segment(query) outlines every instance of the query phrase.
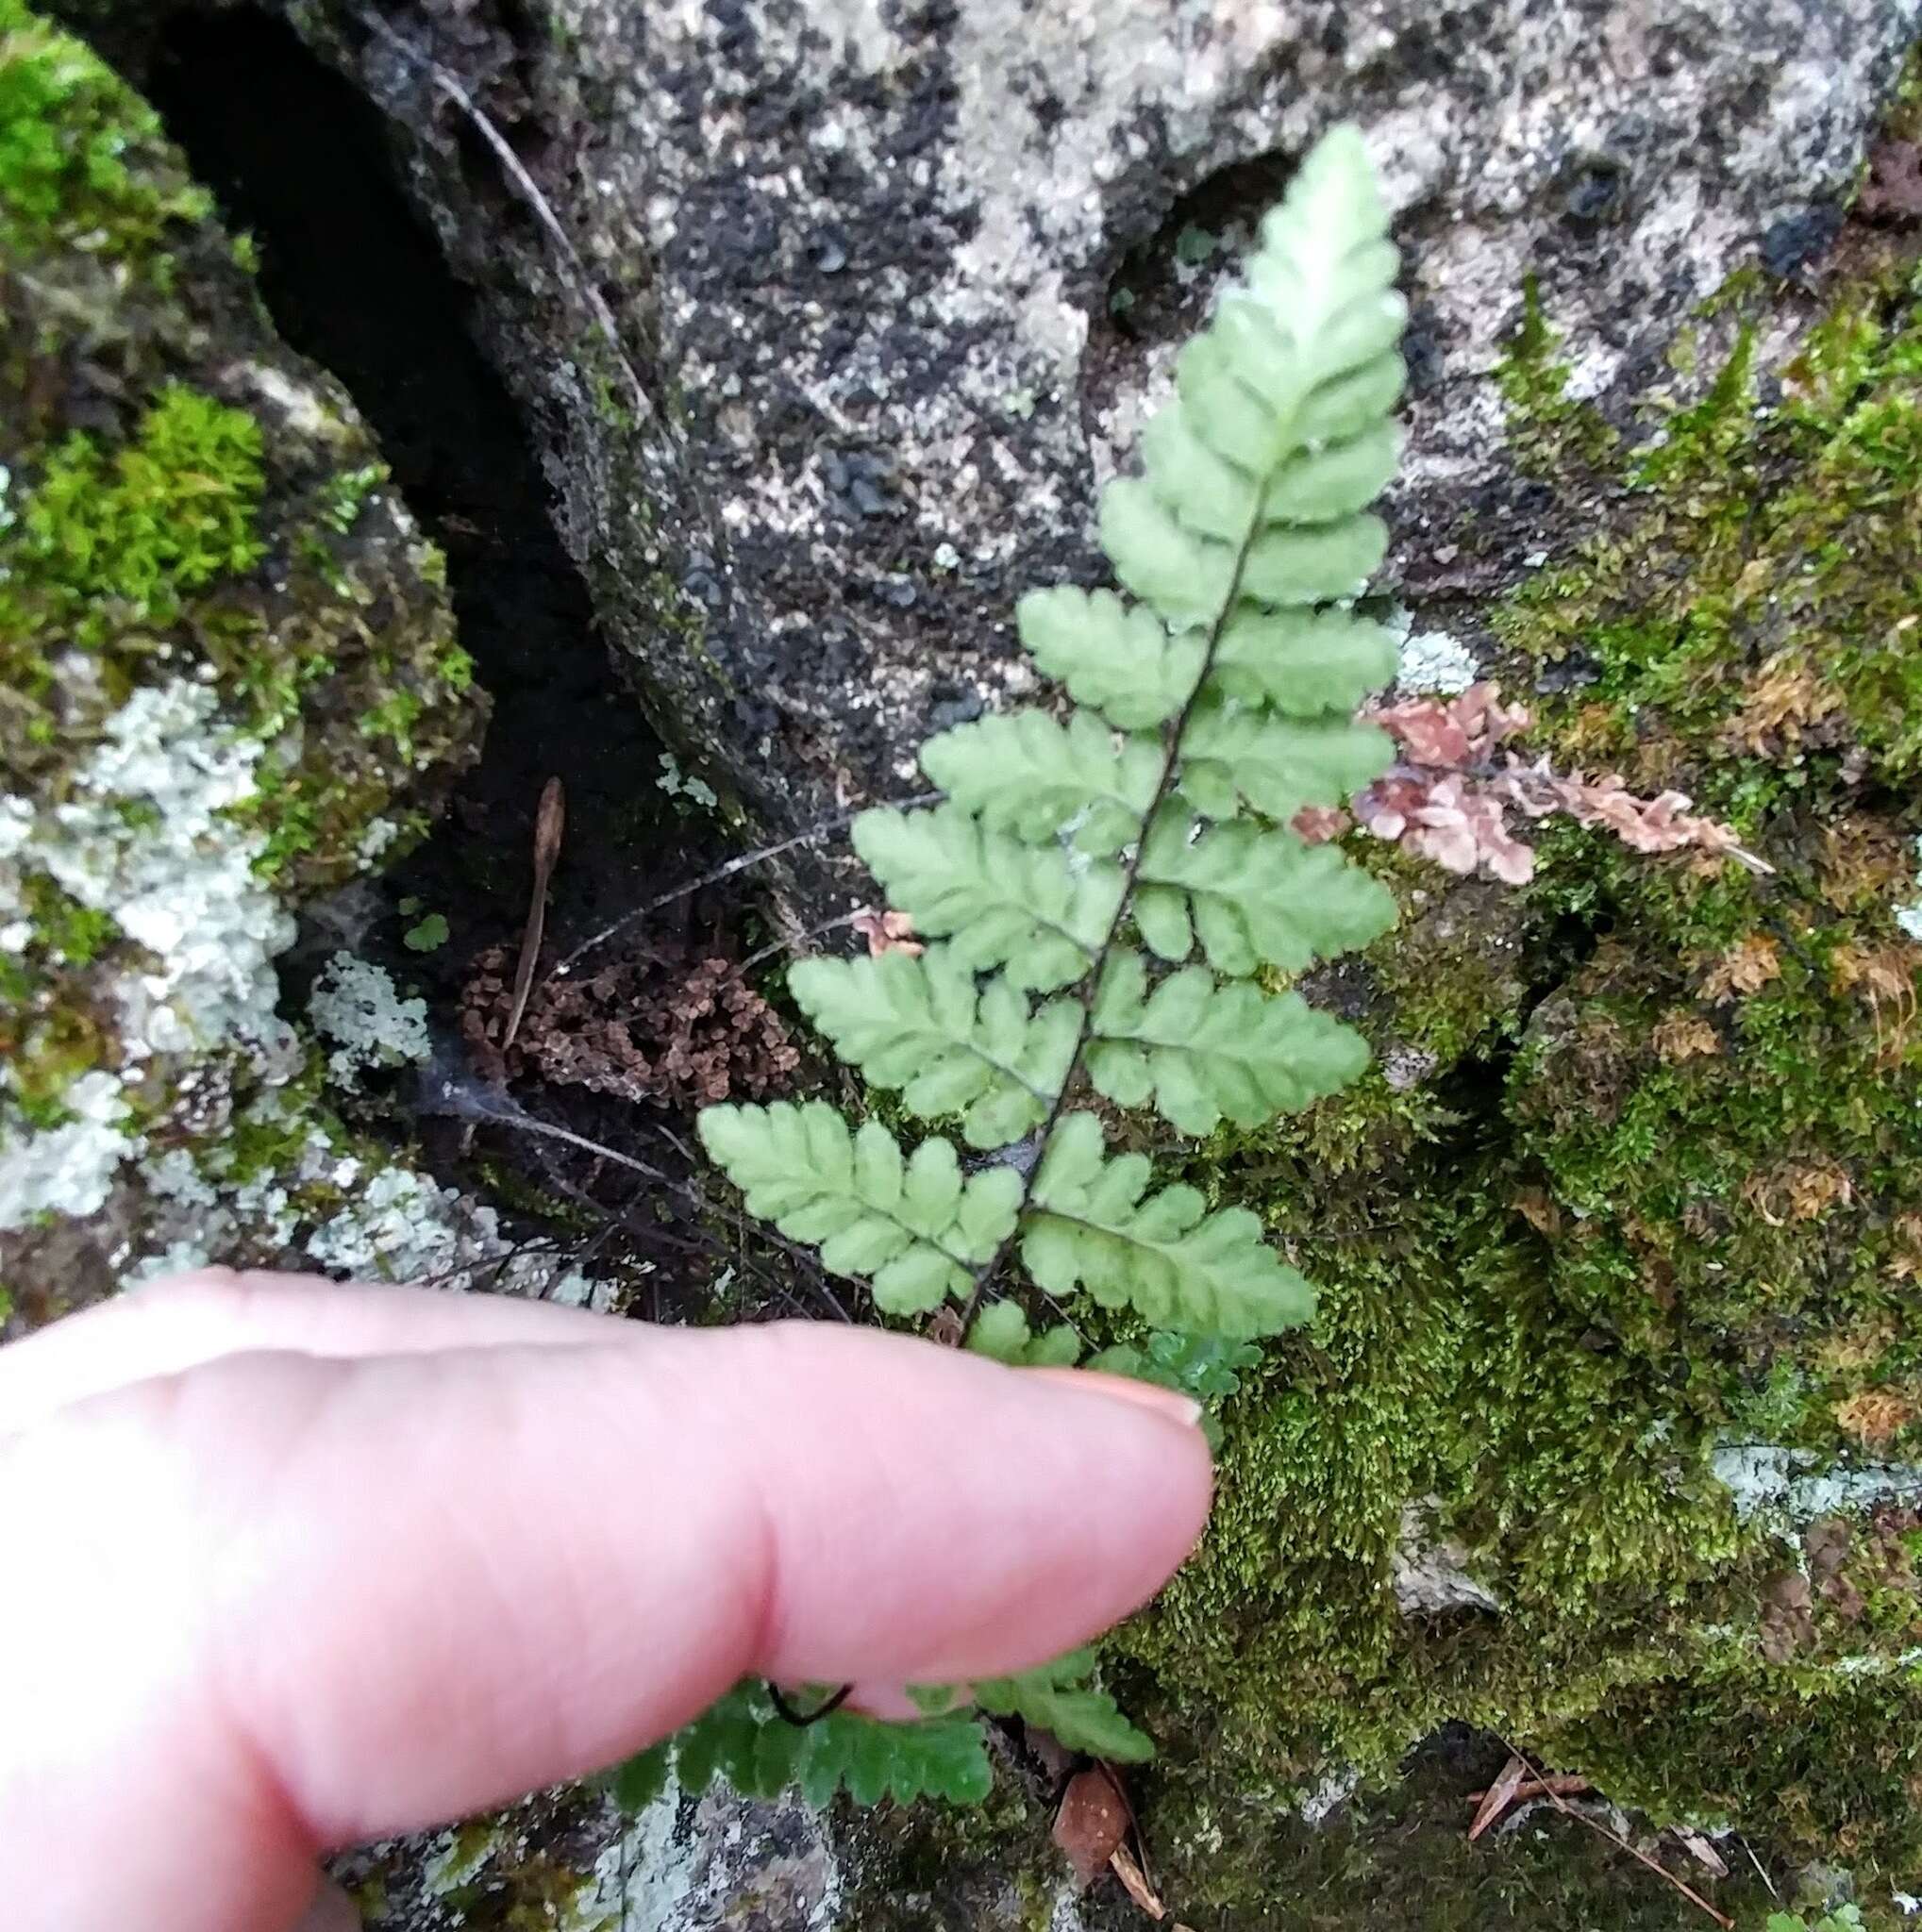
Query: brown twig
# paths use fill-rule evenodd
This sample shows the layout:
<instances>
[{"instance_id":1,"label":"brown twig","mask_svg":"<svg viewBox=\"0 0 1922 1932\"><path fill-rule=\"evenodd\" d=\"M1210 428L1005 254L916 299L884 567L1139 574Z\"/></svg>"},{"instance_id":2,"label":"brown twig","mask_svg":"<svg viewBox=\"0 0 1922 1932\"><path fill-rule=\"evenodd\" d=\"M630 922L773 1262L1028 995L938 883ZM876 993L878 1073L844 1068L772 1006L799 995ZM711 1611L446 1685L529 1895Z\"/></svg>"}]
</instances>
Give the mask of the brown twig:
<instances>
[{"instance_id":1,"label":"brown twig","mask_svg":"<svg viewBox=\"0 0 1922 1932\"><path fill-rule=\"evenodd\" d=\"M543 941L551 878L559 855L565 828L565 795L561 778L554 775L545 784L538 805L533 847L534 874L532 891L516 970L510 1008L500 1044L503 1056L512 1047L525 1016Z\"/></svg>"},{"instance_id":2,"label":"brown twig","mask_svg":"<svg viewBox=\"0 0 1922 1932\"><path fill-rule=\"evenodd\" d=\"M1722 1927L1724 1932L1733 1932L1734 1920L1719 1910L1673 1872L1600 1822L1569 1805L1546 1781L1540 1769L1505 1739L1501 1740L1513 1757L1521 1762L1529 1775L1544 1786L1545 1793L1558 1810L1578 1820L1659 1875Z\"/></svg>"}]
</instances>

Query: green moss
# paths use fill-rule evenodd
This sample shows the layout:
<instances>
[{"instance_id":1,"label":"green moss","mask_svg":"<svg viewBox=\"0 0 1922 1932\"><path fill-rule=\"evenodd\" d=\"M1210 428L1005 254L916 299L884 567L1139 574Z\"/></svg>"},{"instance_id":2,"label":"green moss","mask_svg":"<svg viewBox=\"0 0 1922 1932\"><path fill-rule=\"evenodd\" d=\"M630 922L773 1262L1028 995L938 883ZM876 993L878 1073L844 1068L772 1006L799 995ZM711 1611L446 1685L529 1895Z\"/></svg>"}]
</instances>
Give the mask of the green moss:
<instances>
[{"instance_id":1,"label":"green moss","mask_svg":"<svg viewBox=\"0 0 1922 1932\"><path fill-rule=\"evenodd\" d=\"M1453 1735L1422 1751L1393 1787L1360 1792L1317 1826L1279 1814L1256 1791L1239 1803L1168 1787L1156 1794L1155 1816L1181 1821L1157 1846L1157 1876L1173 1916L1203 1932L1374 1932L1379 1928L1420 1927L1422 1932L1481 1932L1519 1926L1570 1928L1572 1932L1676 1932L1695 1912L1665 1883L1583 1824L1541 1806L1511 1830L1470 1843L1471 1796L1497 1774L1507 1756L1499 1746ZM1772 1898L1763 1881L1745 1860L1728 1882L1715 1886L1691 1866L1686 1874L1747 1928L1760 1928Z\"/></svg>"},{"instance_id":2,"label":"green moss","mask_svg":"<svg viewBox=\"0 0 1922 1932\"><path fill-rule=\"evenodd\" d=\"M1900 1457L1922 1454L1922 1073L1914 1021L1918 954L1895 929L1892 908L1913 892L1922 683L1911 640L1922 602L1922 311L1893 255L1839 292L1764 406L1754 288L1702 320L1731 343L1696 402L1665 414L1644 447L1616 456L1566 417L1560 347L1531 292L1503 387L1526 429L1521 460L1614 461L1606 529L1494 613L1517 685L1559 664L1531 744L1563 770L1618 771L1644 794L1675 787L1735 824L1773 874L1688 853L1651 856L1567 823L1536 825L1537 879L1520 893L1378 860L1405 906L1402 925L1323 991L1368 1031L1382 1060L1355 1089L1256 1137L1216 1136L1192 1168L1213 1198L1251 1201L1322 1293L1313 1327L1276 1345L1229 1407L1212 1535L1150 1612L1116 1639L1131 1707L1169 1745L1149 1807L1151 1837L1176 1874L1247 1924L1296 1924L1251 1881L1284 1857L1271 1817L1341 1764L1388 1782L1408 1745L1451 1718L1499 1731L1663 1816L1728 1816L1792 1857L1826 1854L1900 1879L1922 1860L1914 1817L1915 1591L1903 1525L1862 1531L1797 1649L1783 1655L1774 1608L1783 1546L1736 1515L1712 1458L1730 1440ZM1391 1584L1411 1521L1422 1544L1446 1538L1503 1607L1405 1617ZM1427 1892L1424 1924L1456 1908Z\"/></svg>"},{"instance_id":3,"label":"green moss","mask_svg":"<svg viewBox=\"0 0 1922 1932\"><path fill-rule=\"evenodd\" d=\"M8 1097L28 1125L41 1130L56 1126L72 1118L63 1101L75 1080L100 1063L102 1034L98 1024L79 1008L57 1006L25 1021L18 1039L8 1052Z\"/></svg>"},{"instance_id":4,"label":"green moss","mask_svg":"<svg viewBox=\"0 0 1922 1932\"><path fill-rule=\"evenodd\" d=\"M1537 665L1581 654L1597 671L1577 692L1544 708L1550 731L1571 739L1591 766L1611 760L1642 789L1679 788L1747 829L1802 795L1835 789L1844 757L1855 762L1845 783L1903 783L1922 761L1922 658L1910 645L1922 571L1922 523L1914 512L1922 449L1916 382L1922 375L1922 315L1903 264L1892 261L1844 293L1784 371L1782 401L1766 408L1758 404L1750 322L1700 402L1670 417L1658 442L1630 466L1629 482L1641 499L1633 520L1516 596L1498 619L1505 641Z\"/></svg>"},{"instance_id":5,"label":"green moss","mask_svg":"<svg viewBox=\"0 0 1922 1932\"><path fill-rule=\"evenodd\" d=\"M343 535L351 531L370 495L392 477L385 462L375 461L339 473L328 480L321 494L320 508L323 518L338 533Z\"/></svg>"},{"instance_id":6,"label":"green moss","mask_svg":"<svg viewBox=\"0 0 1922 1932\"><path fill-rule=\"evenodd\" d=\"M175 224L201 222L212 206L206 192L184 182L159 181L129 163L129 150L158 138L158 122L149 109L80 43L38 19L18 0L0 0L0 258L18 262L55 249L109 246L125 260L150 272L160 262Z\"/></svg>"},{"instance_id":7,"label":"green moss","mask_svg":"<svg viewBox=\"0 0 1922 1932\"><path fill-rule=\"evenodd\" d=\"M24 882L24 900L32 933L31 949L52 962L77 969L86 967L120 937L119 928L110 914L81 905L44 874L29 873Z\"/></svg>"},{"instance_id":8,"label":"green moss","mask_svg":"<svg viewBox=\"0 0 1922 1932\"><path fill-rule=\"evenodd\" d=\"M258 525L263 486L260 429L252 417L178 383L168 383L142 417L132 441L109 458L93 437L76 431L51 452L24 506L6 565L19 593L45 592L47 620L83 645L105 642L109 626L170 625L178 619L186 595L225 576L246 575L265 555Z\"/></svg>"},{"instance_id":9,"label":"green moss","mask_svg":"<svg viewBox=\"0 0 1922 1932\"><path fill-rule=\"evenodd\" d=\"M1628 1690L1606 1715L1571 1724L1553 1734L1552 1744L1566 1759L1593 1766L1596 1776L1656 1820L1739 1819L1794 1860L1821 1859L1866 1871L1913 1874L1922 1863L1922 1690L1910 1674L1795 1682L1794 1674L1738 1666L1705 1679L1658 1681Z\"/></svg>"},{"instance_id":10,"label":"green moss","mask_svg":"<svg viewBox=\"0 0 1922 1932\"><path fill-rule=\"evenodd\" d=\"M1592 403L1568 395L1572 365L1556 358L1564 338L1548 323L1536 275L1531 272L1524 276L1522 315L1515 332L1496 372L1496 380L1508 408L1512 441L1523 467L1545 473L1558 471L1573 461L1591 466L1606 460L1619 440L1616 432Z\"/></svg>"}]
</instances>

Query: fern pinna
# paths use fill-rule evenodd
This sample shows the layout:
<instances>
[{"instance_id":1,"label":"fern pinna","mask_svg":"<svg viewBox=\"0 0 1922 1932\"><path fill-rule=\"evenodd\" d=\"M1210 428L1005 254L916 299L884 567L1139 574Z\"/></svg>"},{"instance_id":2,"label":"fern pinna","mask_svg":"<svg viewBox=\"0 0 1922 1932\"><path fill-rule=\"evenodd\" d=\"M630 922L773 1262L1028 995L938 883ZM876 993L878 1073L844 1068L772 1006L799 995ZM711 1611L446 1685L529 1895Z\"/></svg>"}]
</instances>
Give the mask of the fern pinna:
<instances>
[{"instance_id":1,"label":"fern pinna","mask_svg":"<svg viewBox=\"0 0 1922 1932\"><path fill-rule=\"evenodd\" d=\"M700 1116L700 1139L757 1214L869 1287L877 1308L900 1317L961 1303L972 1346L1009 1361L1071 1363L1079 1352L1072 1327L1032 1335L1018 1301L998 1295L1016 1261L1044 1293L1134 1310L1155 1331L1145 1351L1109 1351L1090 1364L1222 1392L1256 1338L1306 1320L1313 1291L1267 1242L1254 1211L1213 1209L1187 1185L1155 1187L1145 1156L1111 1153L1095 1104L1153 1108L1181 1136L1258 1125L1340 1088L1366 1062L1361 1036L1274 982L1375 938L1394 922L1392 895L1329 845L1310 846L1290 825L1304 808L1337 804L1385 769L1389 741L1354 714L1396 669L1390 635L1353 607L1385 551L1384 525L1366 509L1396 470L1404 313L1385 211L1359 132L1343 125L1320 142L1262 228L1244 280L1178 359L1176 394L1142 436L1145 475L1111 482L1101 499L1100 540L1132 602L1107 591L1037 590L1017 608L1022 642L1074 703L988 717L933 737L920 754L942 802L922 810L871 809L854 822L854 845L927 948L796 963L793 996L840 1056L917 1118L953 1121L971 1158L935 1134L911 1151L876 1119L853 1127L827 1103L711 1107ZM643 1795L674 1759L685 1785L722 1771L748 1789L979 1798L989 1774L978 1725L936 1692L921 1724L880 1727L839 1710L812 1724L781 1724L771 1691L745 1686L626 1773L629 1796ZM1099 1692L1071 1688L1094 1660L1080 1654L1020 1679L971 1688L977 1709L1028 1716L1071 1745L1111 1757L1145 1755L1146 1743Z\"/></svg>"}]
</instances>

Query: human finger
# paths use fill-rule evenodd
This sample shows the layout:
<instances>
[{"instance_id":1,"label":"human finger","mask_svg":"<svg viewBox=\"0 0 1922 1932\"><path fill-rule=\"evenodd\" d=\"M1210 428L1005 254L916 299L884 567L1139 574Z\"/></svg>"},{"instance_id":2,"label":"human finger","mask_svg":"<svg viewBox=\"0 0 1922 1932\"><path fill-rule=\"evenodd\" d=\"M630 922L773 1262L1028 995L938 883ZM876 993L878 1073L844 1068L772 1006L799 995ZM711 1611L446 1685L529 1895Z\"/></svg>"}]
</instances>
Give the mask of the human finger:
<instances>
[{"instance_id":1,"label":"human finger","mask_svg":"<svg viewBox=\"0 0 1922 1932\"><path fill-rule=\"evenodd\" d=\"M129 1921L250 1932L287 1922L309 1900L314 1850L460 1814L612 1760L679 1724L742 1675L902 1684L999 1674L1061 1652L1145 1600L1191 1546L1208 1507L1209 1457L1197 1429L1145 1406L1158 1392L1063 1386L956 1352L871 1332L785 1324L753 1330L660 1332L642 1348L522 1346L335 1360L288 1355L233 1357L77 1406L14 1444L0 1483L8 1550L45 1548L84 1523L91 1584L77 1604L24 1605L69 1666L42 1678L41 1733L59 1740L54 1769L0 1781L8 1869L47 1843L80 1843L113 1820L112 1857L74 1866L76 1890L42 1923L70 1932ZM137 1575L143 1614L123 1614ZM210 1874L207 1844L227 1847Z\"/></svg>"},{"instance_id":2,"label":"human finger","mask_svg":"<svg viewBox=\"0 0 1922 1932\"><path fill-rule=\"evenodd\" d=\"M414 1286L334 1282L317 1276L210 1269L141 1286L51 1324L0 1350L0 1432L22 1429L68 1405L144 1379L174 1374L226 1355L288 1350L327 1357L511 1343L561 1343L633 1340L639 1325L517 1296L453 1292Z\"/></svg>"}]
</instances>

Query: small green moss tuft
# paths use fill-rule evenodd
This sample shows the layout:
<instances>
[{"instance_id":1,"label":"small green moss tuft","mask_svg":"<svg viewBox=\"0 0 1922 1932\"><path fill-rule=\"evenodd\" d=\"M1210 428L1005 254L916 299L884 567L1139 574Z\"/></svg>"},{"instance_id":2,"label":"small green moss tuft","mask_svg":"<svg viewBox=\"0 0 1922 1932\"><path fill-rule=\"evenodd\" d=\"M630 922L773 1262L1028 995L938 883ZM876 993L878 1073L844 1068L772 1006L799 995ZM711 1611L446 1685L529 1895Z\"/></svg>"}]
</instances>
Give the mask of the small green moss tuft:
<instances>
[{"instance_id":1,"label":"small green moss tuft","mask_svg":"<svg viewBox=\"0 0 1922 1932\"><path fill-rule=\"evenodd\" d=\"M95 648L123 626L170 625L178 619L187 594L226 576L246 575L265 555L258 522L264 484L259 426L252 417L178 383L168 383L143 416L130 443L108 457L93 437L76 431L51 453L20 514L7 566L21 596L44 593L44 620L75 641Z\"/></svg>"},{"instance_id":2,"label":"small green moss tuft","mask_svg":"<svg viewBox=\"0 0 1922 1932\"><path fill-rule=\"evenodd\" d=\"M1542 474L1561 470L1572 462L1593 467L1606 461L1619 441L1617 433L1592 403L1568 394L1572 365L1556 358L1564 338L1547 321L1537 276L1531 271L1524 276L1522 317L1495 375L1508 409L1512 443L1523 467Z\"/></svg>"}]
</instances>

